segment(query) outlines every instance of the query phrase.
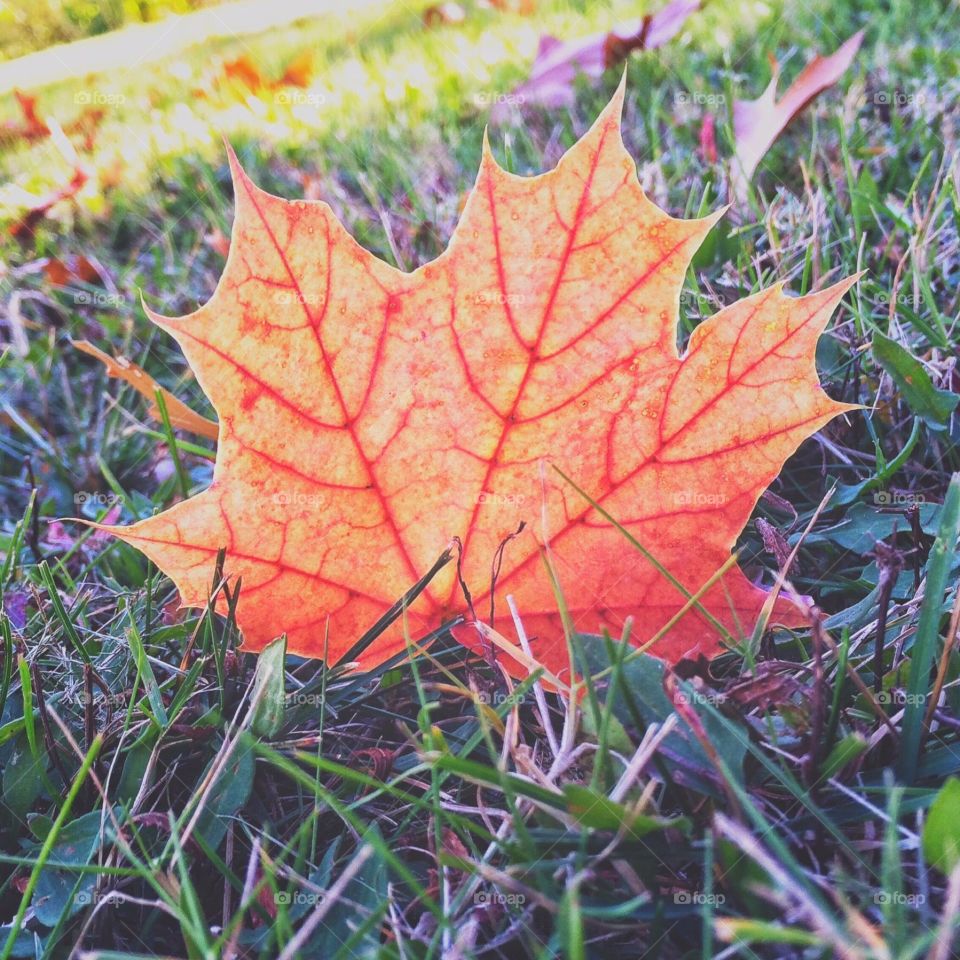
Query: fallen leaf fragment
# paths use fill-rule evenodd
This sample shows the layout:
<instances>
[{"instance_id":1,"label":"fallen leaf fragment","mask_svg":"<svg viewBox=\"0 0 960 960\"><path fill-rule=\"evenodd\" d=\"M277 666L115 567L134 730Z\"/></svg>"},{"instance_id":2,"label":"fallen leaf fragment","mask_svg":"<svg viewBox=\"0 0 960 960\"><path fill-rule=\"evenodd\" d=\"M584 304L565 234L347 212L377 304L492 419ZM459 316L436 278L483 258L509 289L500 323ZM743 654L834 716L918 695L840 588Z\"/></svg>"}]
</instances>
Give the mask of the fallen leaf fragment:
<instances>
[{"instance_id":1,"label":"fallen leaf fragment","mask_svg":"<svg viewBox=\"0 0 960 960\"><path fill-rule=\"evenodd\" d=\"M60 126L51 120L48 124L52 141L67 163L71 171L69 178L66 182L44 194L36 195L22 190L20 198L24 213L8 227L10 235L21 242L25 241L51 209L59 203L76 195L83 187L89 178L89 173L79 160L76 150Z\"/></svg>"},{"instance_id":2,"label":"fallen leaf fragment","mask_svg":"<svg viewBox=\"0 0 960 960\"><path fill-rule=\"evenodd\" d=\"M774 60L771 81L760 97L753 101L735 100L733 107L733 119L735 150L731 172L731 190L733 197L740 201L747 197L750 181L761 160L785 128L817 95L835 84L851 64L862 42L864 31L858 31L830 56L816 55L797 77L780 100L775 99L780 68Z\"/></svg>"},{"instance_id":3,"label":"fallen leaf fragment","mask_svg":"<svg viewBox=\"0 0 960 960\"><path fill-rule=\"evenodd\" d=\"M63 260L56 258L50 258L44 265L44 274L49 283L55 286L67 286L77 281L89 284L101 284L102 280L99 270L89 259L82 255Z\"/></svg>"},{"instance_id":4,"label":"fallen leaf fragment","mask_svg":"<svg viewBox=\"0 0 960 960\"><path fill-rule=\"evenodd\" d=\"M88 176L84 170L78 167L72 173L69 180L62 185L44 194L26 197L25 209L20 218L10 225L9 232L12 237L24 242L54 206L63 201L71 198L77 194L87 182Z\"/></svg>"},{"instance_id":5,"label":"fallen leaf fragment","mask_svg":"<svg viewBox=\"0 0 960 960\"><path fill-rule=\"evenodd\" d=\"M529 16L535 12L537 5L536 0L482 0L477 4L481 7L488 6L501 12L519 14L525 16Z\"/></svg>"},{"instance_id":6,"label":"fallen leaf fragment","mask_svg":"<svg viewBox=\"0 0 960 960\"><path fill-rule=\"evenodd\" d=\"M2 602L0 606L14 630L21 631L25 628L27 620L27 610L32 596L24 589L12 584L1 596Z\"/></svg>"},{"instance_id":7,"label":"fallen leaf fragment","mask_svg":"<svg viewBox=\"0 0 960 960\"><path fill-rule=\"evenodd\" d=\"M442 26L458 25L466 20L466 12L460 4L453 2L445 2L431 5L424 10L422 16L425 27L433 29Z\"/></svg>"},{"instance_id":8,"label":"fallen leaf fragment","mask_svg":"<svg viewBox=\"0 0 960 960\"><path fill-rule=\"evenodd\" d=\"M645 197L620 134L623 83L608 107L551 172L525 179L502 170L486 145L478 177L446 252L410 274L397 270L359 246L324 202L285 201L256 188L231 154L236 212L225 271L210 301L187 317L149 316L177 340L219 417L220 435L213 483L206 491L152 518L109 531L142 550L175 581L187 606L205 606L214 560L222 546L227 577L243 582L236 613L246 650L257 651L284 632L291 652L337 660L430 567L455 536L463 544L461 571L480 613L491 609L491 565L499 555L498 596L514 595L535 657L559 678L570 677L562 624L540 553L546 541L576 630L618 634L632 617L631 643L642 644L670 624L651 651L666 660L717 654L724 634L749 634L768 595L730 562L732 547L764 489L801 442L849 406L830 400L819 384L813 355L818 338L852 280L794 299L777 284L723 309L696 328L682 357L677 350L678 301L692 257L718 218L673 220ZM465 608L451 563L406 610L411 636L421 636ZM556 465L654 555L659 567L646 560L550 466ZM398 624L366 650L359 661L366 668L407 649ZM495 648L507 669L527 675L509 617L498 628L517 652ZM798 599L779 595L771 623L805 624ZM475 650L482 647L477 630L465 623L456 634ZM701 589L700 606L676 616ZM498 549L523 521L526 530Z\"/></svg>"},{"instance_id":9,"label":"fallen leaf fragment","mask_svg":"<svg viewBox=\"0 0 960 960\"><path fill-rule=\"evenodd\" d=\"M608 32L602 32L577 40L564 42L549 35L542 36L529 79L514 90L512 94L498 102L493 112L494 119L501 117L510 103L536 103L549 107L572 106L575 101L574 82L580 73L596 81L608 69L625 60L632 51L658 48L665 44L679 32L688 16L700 7L700 0L673 0L655 13L618 25Z\"/></svg>"},{"instance_id":10,"label":"fallen leaf fragment","mask_svg":"<svg viewBox=\"0 0 960 960\"><path fill-rule=\"evenodd\" d=\"M305 88L309 86L314 76L316 64L313 52L309 50L305 50L288 63L278 83L281 86L291 86Z\"/></svg>"},{"instance_id":11,"label":"fallen leaf fragment","mask_svg":"<svg viewBox=\"0 0 960 960\"><path fill-rule=\"evenodd\" d=\"M701 156L706 163L716 163L718 158L718 153L716 141L715 120L713 113L708 113L704 116L699 133L699 144Z\"/></svg>"},{"instance_id":12,"label":"fallen leaf fragment","mask_svg":"<svg viewBox=\"0 0 960 960\"><path fill-rule=\"evenodd\" d=\"M267 86L267 82L257 65L249 54L244 53L235 58L225 61L222 65L223 76L228 80L238 83L253 92L257 92Z\"/></svg>"},{"instance_id":13,"label":"fallen leaf fragment","mask_svg":"<svg viewBox=\"0 0 960 960\"><path fill-rule=\"evenodd\" d=\"M313 51L308 49L302 52L289 61L280 77L275 79L268 78L251 55L244 53L234 58L222 61L216 71L204 81L205 85L222 88L225 81L259 96L288 87L307 88L312 81L317 68ZM201 89L196 92L204 97L207 90Z\"/></svg>"},{"instance_id":14,"label":"fallen leaf fragment","mask_svg":"<svg viewBox=\"0 0 960 960\"><path fill-rule=\"evenodd\" d=\"M0 126L0 132L6 137L31 141L45 138L54 133L50 123L41 116L38 110L36 96L14 88L13 93L23 118L22 120L9 120ZM94 135L105 114L104 110L87 106L72 120L63 124L64 133L83 135L85 149L92 149Z\"/></svg>"},{"instance_id":15,"label":"fallen leaf fragment","mask_svg":"<svg viewBox=\"0 0 960 960\"><path fill-rule=\"evenodd\" d=\"M61 260L57 258L51 258L44 265L44 273L48 281L55 286L67 286L72 282L75 276L70 268Z\"/></svg>"},{"instance_id":16,"label":"fallen leaf fragment","mask_svg":"<svg viewBox=\"0 0 960 960\"><path fill-rule=\"evenodd\" d=\"M28 141L45 137L50 134L50 130L46 122L39 115L37 109L37 98L18 89L14 89L13 93L23 117L22 121L7 121L1 128L5 136L17 139L24 139Z\"/></svg>"},{"instance_id":17,"label":"fallen leaf fragment","mask_svg":"<svg viewBox=\"0 0 960 960\"><path fill-rule=\"evenodd\" d=\"M140 367L125 357L112 357L89 342L83 340L71 342L75 348L99 360L104 366L109 377L122 380L148 400L150 416L159 421L163 420L155 398L158 390L163 397L171 426L214 440L218 437L219 429L216 423L199 415L158 383Z\"/></svg>"},{"instance_id":18,"label":"fallen leaf fragment","mask_svg":"<svg viewBox=\"0 0 960 960\"><path fill-rule=\"evenodd\" d=\"M218 228L214 227L204 235L204 239L208 246L221 257L225 258L229 250L229 240Z\"/></svg>"}]
</instances>

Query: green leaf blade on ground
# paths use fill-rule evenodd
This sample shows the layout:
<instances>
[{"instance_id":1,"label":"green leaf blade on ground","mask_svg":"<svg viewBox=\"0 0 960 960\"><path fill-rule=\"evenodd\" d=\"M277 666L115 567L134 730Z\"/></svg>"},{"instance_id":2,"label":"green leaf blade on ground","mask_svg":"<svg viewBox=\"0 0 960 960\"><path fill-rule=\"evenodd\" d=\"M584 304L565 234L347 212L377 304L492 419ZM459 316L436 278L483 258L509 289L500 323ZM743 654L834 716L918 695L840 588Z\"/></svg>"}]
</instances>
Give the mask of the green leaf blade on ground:
<instances>
[{"instance_id":1,"label":"green leaf blade on ground","mask_svg":"<svg viewBox=\"0 0 960 960\"><path fill-rule=\"evenodd\" d=\"M928 864L947 874L951 873L960 861L960 778L950 777L937 794L928 812L922 835L923 851Z\"/></svg>"},{"instance_id":2,"label":"green leaf blade on ground","mask_svg":"<svg viewBox=\"0 0 960 960\"><path fill-rule=\"evenodd\" d=\"M923 365L901 344L877 331L873 334L872 349L875 359L891 377L911 410L933 429L942 429L960 401L960 395L949 391L936 388Z\"/></svg>"}]
</instances>

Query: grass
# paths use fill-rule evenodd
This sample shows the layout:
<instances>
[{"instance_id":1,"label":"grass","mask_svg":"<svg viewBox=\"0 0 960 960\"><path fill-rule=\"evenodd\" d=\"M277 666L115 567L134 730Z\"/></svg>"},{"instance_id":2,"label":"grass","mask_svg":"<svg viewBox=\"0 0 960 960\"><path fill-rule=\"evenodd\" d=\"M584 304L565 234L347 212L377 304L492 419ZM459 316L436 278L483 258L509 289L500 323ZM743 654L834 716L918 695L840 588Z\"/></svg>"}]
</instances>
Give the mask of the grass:
<instances>
[{"instance_id":1,"label":"grass","mask_svg":"<svg viewBox=\"0 0 960 960\"><path fill-rule=\"evenodd\" d=\"M783 278L796 294L865 269L821 345L817 362L828 393L865 409L833 422L794 456L756 511L797 553L791 581L817 598L822 617L796 634L759 635L712 662L682 664L674 674L613 638L570 638L592 683L576 707L529 679L512 691L441 632L429 655L360 676L293 657L239 655L232 618L176 611L171 585L127 546L48 521L120 504L124 520L145 516L210 482L209 446L147 418L143 401L69 346L72 337L130 357L198 411L212 414L174 345L144 321L138 292L170 314L187 311L210 295L223 263L214 232L228 233L231 204L224 152L210 125L228 134L255 180L279 194L324 196L363 245L408 269L442 251L478 165L485 112L476 105L521 80L541 29L572 37L613 24L632 4L544 3L535 18L476 9L462 26L425 30L418 10L402 4L234 42L227 38L149 72L86 79L38 92L42 114L70 121L84 95L107 106L86 161L95 172L75 203L59 205L24 243L3 240L0 384L0 640L0 956L195 957L760 957L943 958L956 955L960 897L955 818L926 816L948 779L960 774L956 543L960 430L956 416L960 234L956 145L955 5L869 4L711 5L676 42L630 60L624 135L649 195L674 216L690 216L726 202L723 167L704 160L697 143L704 95L717 115L720 152L729 155L729 103L764 87L774 51L790 78L815 51L829 52L860 27L868 32L854 68L781 137L756 176L749 206L730 212L699 253L682 299L681 338L720 306ZM572 111L535 111L490 130L500 163L522 174L549 168L599 111L617 80L614 70L597 90L583 86ZM303 48L315 51L323 110L212 84L218 63L246 52L273 78ZM6 138L0 164L18 186L40 193L63 178L63 160L49 143ZM84 254L97 264L105 285L51 285L41 261ZM752 521L740 544L747 569L777 566Z\"/></svg>"}]
</instances>

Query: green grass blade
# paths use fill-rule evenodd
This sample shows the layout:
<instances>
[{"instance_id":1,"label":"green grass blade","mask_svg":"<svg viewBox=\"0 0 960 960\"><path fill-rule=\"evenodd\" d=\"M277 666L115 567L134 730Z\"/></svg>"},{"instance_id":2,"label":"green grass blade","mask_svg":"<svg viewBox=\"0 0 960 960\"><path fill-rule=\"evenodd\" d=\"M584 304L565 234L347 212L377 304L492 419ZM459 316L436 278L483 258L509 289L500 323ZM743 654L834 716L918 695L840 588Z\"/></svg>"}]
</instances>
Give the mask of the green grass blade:
<instances>
[{"instance_id":1,"label":"green grass blade","mask_svg":"<svg viewBox=\"0 0 960 960\"><path fill-rule=\"evenodd\" d=\"M900 748L899 775L904 782L911 783L915 780L924 731L924 720L930 688L930 673L938 644L943 600L960 530L960 474L954 474L947 492L938 535L930 553L925 591L915 638L911 653L911 662Z\"/></svg>"}]
</instances>

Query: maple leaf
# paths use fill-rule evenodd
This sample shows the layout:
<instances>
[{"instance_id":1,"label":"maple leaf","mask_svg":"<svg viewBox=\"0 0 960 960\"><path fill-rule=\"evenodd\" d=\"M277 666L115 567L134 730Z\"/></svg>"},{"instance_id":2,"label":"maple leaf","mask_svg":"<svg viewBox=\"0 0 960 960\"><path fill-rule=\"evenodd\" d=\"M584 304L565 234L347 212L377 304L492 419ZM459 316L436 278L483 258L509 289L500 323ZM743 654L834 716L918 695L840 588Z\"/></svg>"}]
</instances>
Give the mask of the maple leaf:
<instances>
[{"instance_id":1,"label":"maple leaf","mask_svg":"<svg viewBox=\"0 0 960 960\"><path fill-rule=\"evenodd\" d=\"M654 636L725 562L757 499L798 444L846 408L821 390L813 361L816 341L851 280L795 300L774 286L726 308L696 328L682 359L677 348L678 301L691 257L720 215L689 221L670 218L645 197L619 133L624 84L587 134L548 173L527 179L501 170L485 143L479 175L446 252L410 274L398 270L358 246L324 202L285 201L257 189L231 155L236 211L226 268L211 299L191 316L151 318L176 338L220 418L220 435L213 481L207 490L155 517L111 531L149 556L176 583L187 606L204 605L217 548L226 547L226 574L243 580L237 615L247 650L257 651L285 631L291 652L336 660L423 574L455 535L463 544L463 574L482 613L490 606L490 566L501 542L525 520L530 525L503 550L497 594L515 596L538 658L559 676L567 654L555 599L539 553L546 537L577 629L619 631L630 615L636 644ZM665 659L718 652L721 627L736 635L751 628L768 595L733 565L652 649ZM464 607L450 565L408 609L411 634L431 630ZM620 534L547 464L555 464L625 526L679 582L680 588L628 547ZM361 664L369 667L405 648L397 626L364 653ZM783 595L773 605L773 622L800 624L804 613ZM476 647L473 630L457 634Z\"/></svg>"},{"instance_id":2,"label":"maple leaf","mask_svg":"<svg viewBox=\"0 0 960 960\"><path fill-rule=\"evenodd\" d=\"M731 190L736 199L743 200L747 196L749 182L760 162L777 138L800 111L819 94L835 84L851 64L862 42L864 31L858 31L830 56L816 55L797 77L780 99L775 99L779 76L779 65L773 60L773 74L769 84L759 98L750 101L736 100L733 107L733 119L735 146L731 177Z\"/></svg>"}]
</instances>

